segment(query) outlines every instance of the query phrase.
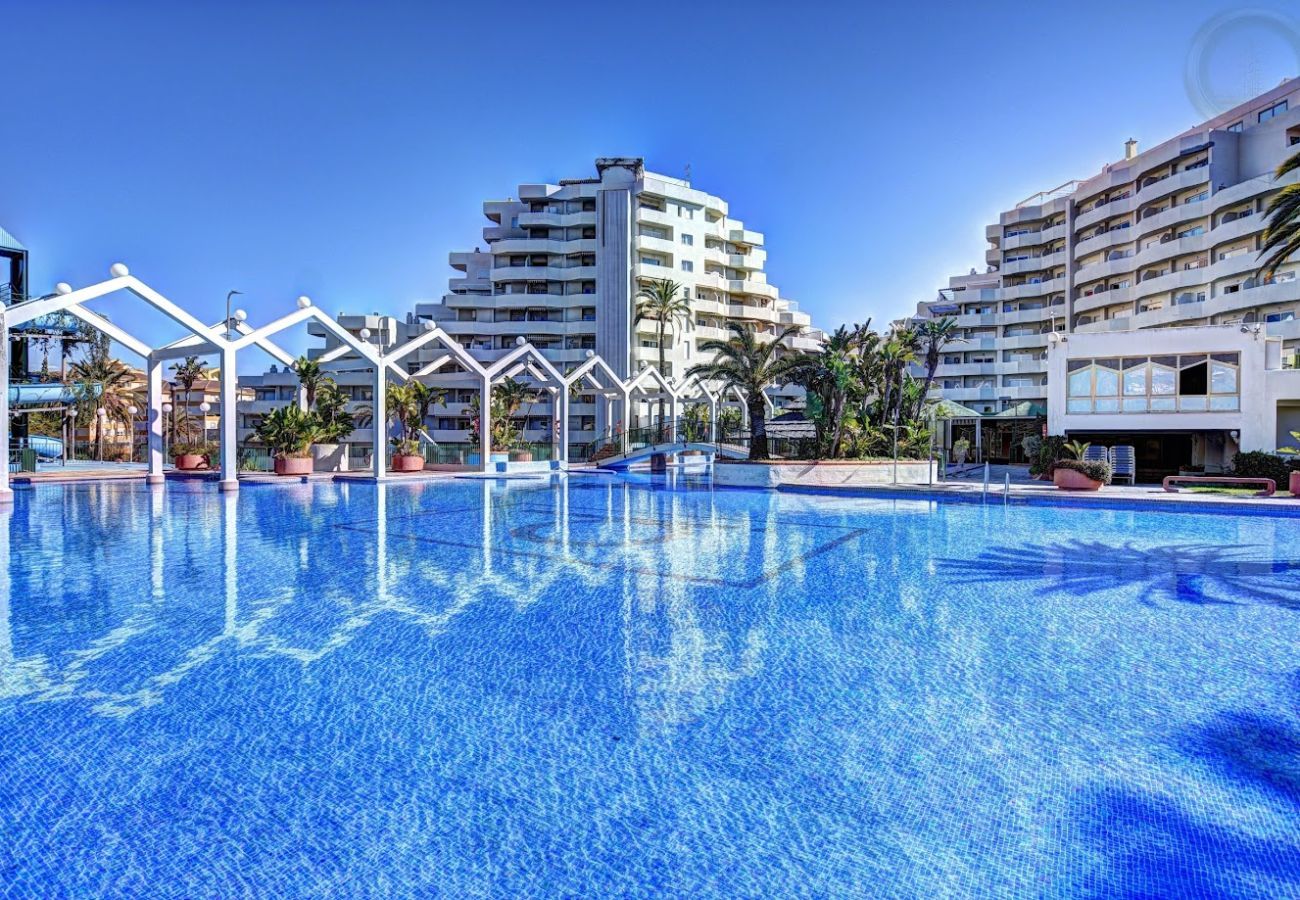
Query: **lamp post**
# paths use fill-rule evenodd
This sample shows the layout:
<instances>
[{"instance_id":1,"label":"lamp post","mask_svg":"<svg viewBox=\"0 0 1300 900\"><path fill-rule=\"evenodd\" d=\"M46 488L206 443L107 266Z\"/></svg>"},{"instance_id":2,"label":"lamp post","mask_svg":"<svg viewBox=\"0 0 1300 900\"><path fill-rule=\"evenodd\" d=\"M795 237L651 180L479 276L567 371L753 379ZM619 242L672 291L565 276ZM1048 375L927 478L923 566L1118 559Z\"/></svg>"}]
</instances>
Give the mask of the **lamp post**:
<instances>
[{"instance_id":1,"label":"lamp post","mask_svg":"<svg viewBox=\"0 0 1300 900\"><path fill-rule=\"evenodd\" d=\"M96 445L97 461L103 462L103 433L106 421L106 411L102 408L98 408L95 413L96 419Z\"/></svg>"},{"instance_id":2,"label":"lamp post","mask_svg":"<svg viewBox=\"0 0 1300 900\"><path fill-rule=\"evenodd\" d=\"M232 290L228 292L226 299L226 315L225 319L226 331L226 339L231 340L233 326L235 321L242 321L247 317L243 310L235 310L233 317L231 308L233 296L242 295L242 291Z\"/></svg>"},{"instance_id":3,"label":"lamp post","mask_svg":"<svg viewBox=\"0 0 1300 900\"><path fill-rule=\"evenodd\" d=\"M134 405L130 405L127 409L129 420L128 447L128 462L133 463L134 459L135 427L136 417L139 409Z\"/></svg>"},{"instance_id":4,"label":"lamp post","mask_svg":"<svg viewBox=\"0 0 1300 900\"><path fill-rule=\"evenodd\" d=\"M211 403L204 401L199 404L199 409L202 415L203 437L203 443L206 444L209 442L207 414L211 409Z\"/></svg>"},{"instance_id":5,"label":"lamp post","mask_svg":"<svg viewBox=\"0 0 1300 900\"><path fill-rule=\"evenodd\" d=\"M169 445L169 431L173 433L170 436L174 442L174 427L173 404L170 402L164 402L161 407L163 415L166 417L167 421L166 425L163 429L163 453L164 459L167 457Z\"/></svg>"},{"instance_id":6,"label":"lamp post","mask_svg":"<svg viewBox=\"0 0 1300 900\"><path fill-rule=\"evenodd\" d=\"M76 411L75 407L69 407L65 410L64 423L64 433L63 460L65 465L71 457L71 447L75 439L75 423Z\"/></svg>"}]
</instances>

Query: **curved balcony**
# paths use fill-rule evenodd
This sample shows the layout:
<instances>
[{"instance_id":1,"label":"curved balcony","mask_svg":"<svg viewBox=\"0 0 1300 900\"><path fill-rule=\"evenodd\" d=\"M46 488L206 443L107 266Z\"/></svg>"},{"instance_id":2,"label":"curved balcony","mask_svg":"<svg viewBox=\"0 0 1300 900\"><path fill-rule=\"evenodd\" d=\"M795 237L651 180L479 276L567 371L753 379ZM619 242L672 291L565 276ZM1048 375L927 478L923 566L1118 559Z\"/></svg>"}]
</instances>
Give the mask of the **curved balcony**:
<instances>
[{"instance_id":1,"label":"curved balcony","mask_svg":"<svg viewBox=\"0 0 1300 900\"><path fill-rule=\"evenodd\" d=\"M1055 240L1062 239L1066 236L1066 227L1064 223L1052 227L1029 233L1006 238L1001 242L1002 249L1008 251L1029 247L1039 246Z\"/></svg>"},{"instance_id":2,"label":"curved balcony","mask_svg":"<svg viewBox=\"0 0 1300 900\"><path fill-rule=\"evenodd\" d=\"M518 217L519 228L534 227L563 227L596 226L596 213L591 211L585 212L563 213L531 212L519 212Z\"/></svg>"},{"instance_id":3,"label":"curved balcony","mask_svg":"<svg viewBox=\"0 0 1300 900\"><path fill-rule=\"evenodd\" d=\"M1198 168L1176 173L1144 187L1140 187L1135 195L1144 203L1160 200L1172 194L1201 185L1207 185L1210 177L1210 166L1203 166Z\"/></svg>"},{"instance_id":4,"label":"curved balcony","mask_svg":"<svg viewBox=\"0 0 1300 900\"><path fill-rule=\"evenodd\" d=\"M1118 199L1111 202L1076 215L1074 225L1076 231L1093 226L1109 218L1131 212L1139 202L1137 196L1130 193L1130 196Z\"/></svg>"},{"instance_id":5,"label":"curved balcony","mask_svg":"<svg viewBox=\"0 0 1300 900\"><path fill-rule=\"evenodd\" d=\"M545 238L534 238L511 236L497 241L493 247L494 254L509 253L521 254L528 253L545 253L562 255L578 253L595 253L598 245L595 239L558 240Z\"/></svg>"},{"instance_id":6,"label":"curved balcony","mask_svg":"<svg viewBox=\"0 0 1300 900\"><path fill-rule=\"evenodd\" d=\"M672 240L645 235L637 235L634 239L634 245L636 249L667 255L670 259L674 259L679 248Z\"/></svg>"},{"instance_id":7,"label":"curved balcony","mask_svg":"<svg viewBox=\"0 0 1300 900\"><path fill-rule=\"evenodd\" d=\"M521 281L549 281L594 280L596 276L596 266L563 267L547 266L508 266L491 269L490 277L493 282Z\"/></svg>"},{"instance_id":8,"label":"curved balcony","mask_svg":"<svg viewBox=\"0 0 1300 900\"><path fill-rule=\"evenodd\" d=\"M1127 261L1137 264L1133 268L1144 268L1170 258L1196 253L1202 253L1208 248L1211 238L1209 233L1166 241L1147 248L1138 253Z\"/></svg>"},{"instance_id":9,"label":"curved balcony","mask_svg":"<svg viewBox=\"0 0 1300 900\"><path fill-rule=\"evenodd\" d=\"M1090 281L1123 275L1133 272L1136 266L1136 256L1128 256L1115 259L1111 259L1080 266L1077 270L1075 276L1076 283L1083 281Z\"/></svg>"},{"instance_id":10,"label":"curved balcony","mask_svg":"<svg viewBox=\"0 0 1300 900\"><path fill-rule=\"evenodd\" d=\"M1137 232L1135 227L1122 228L1082 240L1076 243L1074 247L1074 255L1076 260L1100 251L1104 251L1118 244L1133 242L1137 239Z\"/></svg>"},{"instance_id":11,"label":"curved balcony","mask_svg":"<svg viewBox=\"0 0 1300 900\"><path fill-rule=\"evenodd\" d=\"M1204 287L1208 282L1207 274L1212 267L1201 267L1192 269L1175 271L1142 281L1132 288L1133 300L1138 301L1162 293Z\"/></svg>"},{"instance_id":12,"label":"curved balcony","mask_svg":"<svg viewBox=\"0 0 1300 900\"><path fill-rule=\"evenodd\" d=\"M1064 290L1066 281L1065 277L1058 277L1037 283L1011 286L1003 286L1002 291L1002 299L1011 300L1050 295Z\"/></svg>"},{"instance_id":13,"label":"curved balcony","mask_svg":"<svg viewBox=\"0 0 1300 900\"><path fill-rule=\"evenodd\" d=\"M1133 285L1125 287L1099 291L1093 294L1080 296L1074 301L1074 313L1086 312L1118 304L1131 303L1133 299Z\"/></svg>"},{"instance_id":14,"label":"curved balcony","mask_svg":"<svg viewBox=\"0 0 1300 900\"><path fill-rule=\"evenodd\" d=\"M1209 204L1204 200L1192 203L1180 204L1148 217L1135 224L1131 230L1139 240L1154 234L1204 217L1209 210Z\"/></svg>"}]
</instances>

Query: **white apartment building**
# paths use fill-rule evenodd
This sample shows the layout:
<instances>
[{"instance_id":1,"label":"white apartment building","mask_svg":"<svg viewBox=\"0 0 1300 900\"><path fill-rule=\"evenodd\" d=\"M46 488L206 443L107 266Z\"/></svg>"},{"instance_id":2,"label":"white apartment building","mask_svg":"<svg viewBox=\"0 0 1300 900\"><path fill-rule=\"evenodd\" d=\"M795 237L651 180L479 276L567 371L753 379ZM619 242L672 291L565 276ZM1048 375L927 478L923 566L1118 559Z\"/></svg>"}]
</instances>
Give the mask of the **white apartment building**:
<instances>
[{"instance_id":1,"label":"white apartment building","mask_svg":"<svg viewBox=\"0 0 1300 900\"><path fill-rule=\"evenodd\" d=\"M531 343L561 370L581 364L593 350L624 378L658 361L657 323L634 321L637 292L655 278L679 282L690 299L690 322L670 328L665 344L665 375L680 380L691 366L705 360L699 341L730 336L725 323L738 320L771 337L790 324L805 330L789 342L793 350L816 349L824 337L805 313L767 282L765 236L731 217L727 201L694 188L685 180L647 172L641 158L603 158L595 161L596 177L561 180L558 184L519 184L516 198L484 202L483 246L449 255L454 274L441 301L419 303L403 322L381 316L339 316L341 325L386 347L413 338L432 321L484 363L495 362L514 348L519 337ZM427 423L429 435L440 444L468 443L474 382L450 366L425 380L449 390L448 404L434 408ZM248 436L259 415L293 395L293 373L279 372L240 381L259 392L242 423ZM570 403L570 444L589 442L611 426L593 395L581 395ZM551 440L551 404L544 398L521 414L526 439ZM357 408L365 408L370 390L365 373L347 374L356 360L345 357L330 365L340 370L339 383L354 391ZM802 390L792 387L769 391L777 408L802 401ZM354 457L366 452L374 437L367 426L352 437ZM413 372L442 352L433 348L414 353L407 363ZM647 401L636 418L647 422L656 410ZM329 338L317 354L332 348Z\"/></svg>"},{"instance_id":2,"label":"white apartment building","mask_svg":"<svg viewBox=\"0 0 1300 900\"><path fill-rule=\"evenodd\" d=\"M916 318L956 317L962 340L949 346L936 373L935 392L986 415L1019 411L1039 415L1049 404L1047 353L1050 333L1109 333L1174 326L1261 323L1266 335L1281 338L1288 355L1300 339L1300 261L1284 266L1275 278L1263 283L1256 280L1267 201L1282 186L1300 180L1300 172L1278 182L1271 173L1300 146L1300 79L1292 79L1236 108L1141 153L1133 140L1126 142L1124 157L1084 181L1072 181L1023 201L987 227L987 270L952 278L936 300L919 304Z\"/></svg>"}]
</instances>

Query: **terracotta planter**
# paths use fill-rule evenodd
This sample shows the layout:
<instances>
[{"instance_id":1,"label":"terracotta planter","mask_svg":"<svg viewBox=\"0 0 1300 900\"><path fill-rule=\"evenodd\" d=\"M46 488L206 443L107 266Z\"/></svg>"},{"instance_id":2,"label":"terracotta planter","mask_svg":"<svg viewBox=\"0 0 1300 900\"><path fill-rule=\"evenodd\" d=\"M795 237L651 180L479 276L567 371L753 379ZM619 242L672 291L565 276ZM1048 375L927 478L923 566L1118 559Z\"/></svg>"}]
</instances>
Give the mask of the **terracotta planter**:
<instances>
[{"instance_id":1,"label":"terracotta planter","mask_svg":"<svg viewBox=\"0 0 1300 900\"><path fill-rule=\"evenodd\" d=\"M533 454L527 450L510 450L508 455L509 461L518 462L529 462L533 461Z\"/></svg>"},{"instance_id":2,"label":"terracotta planter","mask_svg":"<svg viewBox=\"0 0 1300 900\"><path fill-rule=\"evenodd\" d=\"M297 476L311 474L314 470L314 463L311 457L303 457L299 458L276 458L274 462L274 471L276 475Z\"/></svg>"},{"instance_id":3,"label":"terracotta planter","mask_svg":"<svg viewBox=\"0 0 1300 900\"><path fill-rule=\"evenodd\" d=\"M410 472L423 471L425 463L424 459L421 455L405 454L394 454L392 458L391 470L397 472Z\"/></svg>"},{"instance_id":4,"label":"terracotta planter","mask_svg":"<svg viewBox=\"0 0 1300 900\"><path fill-rule=\"evenodd\" d=\"M175 468L180 471L192 471L207 467L207 458L203 454L178 454L174 459Z\"/></svg>"},{"instance_id":5,"label":"terracotta planter","mask_svg":"<svg viewBox=\"0 0 1300 900\"><path fill-rule=\"evenodd\" d=\"M1093 480L1081 472L1067 468L1055 468L1053 477L1053 481L1058 489L1080 491L1097 491L1103 486L1102 482Z\"/></svg>"},{"instance_id":6,"label":"terracotta planter","mask_svg":"<svg viewBox=\"0 0 1300 900\"><path fill-rule=\"evenodd\" d=\"M1288 487L1290 492L1293 496L1300 497L1300 471L1294 471L1289 474L1289 483Z\"/></svg>"}]
</instances>

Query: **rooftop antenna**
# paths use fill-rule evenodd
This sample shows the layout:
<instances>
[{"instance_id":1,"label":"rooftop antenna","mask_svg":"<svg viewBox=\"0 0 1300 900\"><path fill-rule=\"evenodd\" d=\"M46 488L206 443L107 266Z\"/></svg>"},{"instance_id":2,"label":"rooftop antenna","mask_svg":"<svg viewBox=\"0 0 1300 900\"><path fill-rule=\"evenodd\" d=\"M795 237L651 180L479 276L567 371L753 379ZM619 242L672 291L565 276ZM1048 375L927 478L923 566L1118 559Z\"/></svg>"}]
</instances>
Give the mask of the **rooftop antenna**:
<instances>
[{"instance_id":1,"label":"rooftop antenna","mask_svg":"<svg viewBox=\"0 0 1300 900\"><path fill-rule=\"evenodd\" d=\"M685 182L689 185L691 181L692 169L691 164L688 162L685 166Z\"/></svg>"}]
</instances>

